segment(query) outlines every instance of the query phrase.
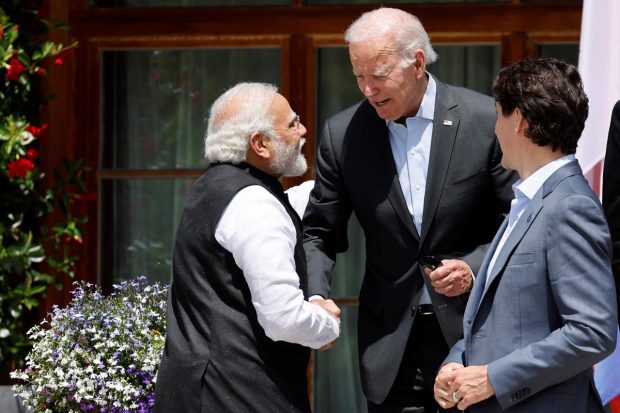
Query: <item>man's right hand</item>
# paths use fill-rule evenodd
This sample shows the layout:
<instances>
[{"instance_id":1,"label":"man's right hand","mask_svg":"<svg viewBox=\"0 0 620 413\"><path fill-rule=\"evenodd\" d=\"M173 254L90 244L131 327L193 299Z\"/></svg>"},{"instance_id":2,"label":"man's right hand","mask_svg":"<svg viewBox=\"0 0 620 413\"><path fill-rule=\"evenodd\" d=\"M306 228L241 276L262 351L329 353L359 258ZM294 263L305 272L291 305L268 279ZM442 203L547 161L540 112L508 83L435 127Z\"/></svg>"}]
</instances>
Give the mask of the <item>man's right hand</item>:
<instances>
[{"instance_id":1,"label":"man's right hand","mask_svg":"<svg viewBox=\"0 0 620 413\"><path fill-rule=\"evenodd\" d=\"M450 392L450 388L452 384L453 376L452 371L464 368L463 364L455 363L448 363L441 367L436 378L434 388L434 396L439 405L444 409L448 409L454 407L457 403L457 401L453 399L453 395Z\"/></svg>"},{"instance_id":2,"label":"man's right hand","mask_svg":"<svg viewBox=\"0 0 620 413\"><path fill-rule=\"evenodd\" d=\"M340 319L341 311L338 306L334 302L334 301L330 299L324 300L326 299L316 299L309 302L313 304L321 307L331 315L337 320L339 325L341 321ZM318 350L321 351L329 349L335 347L336 343L334 341L325 345Z\"/></svg>"}]
</instances>

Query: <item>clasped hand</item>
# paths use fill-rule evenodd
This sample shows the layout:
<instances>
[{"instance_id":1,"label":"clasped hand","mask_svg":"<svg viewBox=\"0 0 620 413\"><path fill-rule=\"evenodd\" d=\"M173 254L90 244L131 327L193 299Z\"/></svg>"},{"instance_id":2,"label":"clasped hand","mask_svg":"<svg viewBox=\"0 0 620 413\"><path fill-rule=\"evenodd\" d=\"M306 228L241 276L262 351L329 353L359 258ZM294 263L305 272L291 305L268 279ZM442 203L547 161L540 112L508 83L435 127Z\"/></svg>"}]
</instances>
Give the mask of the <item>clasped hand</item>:
<instances>
[{"instance_id":1,"label":"clasped hand","mask_svg":"<svg viewBox=\"0 0 620 413\"><path fill-rule=\"evenodd\" d=\"M472 366L466 367L457 363L449 363L441 367L436 378L434 388L434 396L439 405L444 409L448 409L455 406L460 410L464 410L470 406L494 395L494 390L488 379L487 366Z\"/></svg>"},{"instance_id":2,"label":"clasped hand","mask_svg":"<svg viewBox=\"0 0 620 413\"><path fill-rule=\"evenodd\" d=\"M335 304L333 300L329 299L317 299L310 301L310 303L321 307L334 317L338 322L339 325L341 321L340 319L341 311L337 305ZM326 350L332 348L336 345L335 340L318 349L321 351Z\"/></svg>"}]
</instances>

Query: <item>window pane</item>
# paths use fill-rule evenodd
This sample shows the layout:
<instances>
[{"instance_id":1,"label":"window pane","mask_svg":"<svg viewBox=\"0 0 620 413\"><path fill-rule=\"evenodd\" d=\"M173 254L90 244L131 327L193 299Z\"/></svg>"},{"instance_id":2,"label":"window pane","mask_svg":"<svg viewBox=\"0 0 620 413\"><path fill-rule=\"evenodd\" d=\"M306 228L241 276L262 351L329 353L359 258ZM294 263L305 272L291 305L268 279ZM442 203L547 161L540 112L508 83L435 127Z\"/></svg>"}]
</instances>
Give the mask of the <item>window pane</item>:
<instances>
[{"instance_id":1,"label":"window pane","mask_svg":"<svg viewBox=\"0 0 620 413\"><path fill-rule=\"evenodd\" d=\"M367 412L366 401L362 394L358 365L357 346L357 307L343 307L341 314L341 334L335 347L327 351L315 351L315 403L314 412L350 412L363 413Z\"/></svg>"},{"instance_id":2,"label":"window pane","mask_svg":"<svg viewBox=\"0 0 620 413\"><path fill-rule=\"evenodd\" d=\"M292 3L292 0L91 0L90 4L99 7L200 7L229 6L256 6L279 5L288 5Z\"/></svg>"},{"instance_id":3,"label":"window pane","mask_svg":"<svg viewBox=\"0 0 620 413\"><path fill-rule=\"evenodd\" d=\"M538 56L543 57L551 57L555 58L560 59L568 63L578 66L578 60L579 48L578 44L546 44L544 45L540 45L538 49Z\"/></svg>"},{"instance_id":4,"label":"window pane","mask_svg":"<svg viewBox=\"0 0 620 413\"><path fill-rule=\"evenodd\" d=\"M343 297L351 297L355 298L358 296L365 268L365 239L362 228L353 214L349 222L348 231L349 249L346 253L338 254L336 264L332 273L332 298Z\"/></svg>"},{"instance_id":5,"label":"window pane","mask_svg":"<svg viewBox=\"0 0 620 413\"><path fill-rule=\"evenodd\" d=\"M436 76L440 81L454 85L466 87L488 95L490 95L493 81L500 68L501 56L501 47L498 45L487 45L465 46L456 45L452 46L434 46L435 50L439 56L435 63L428 67L429 72Z\"/></svg>"},{"instance_id":6,"label":"window pane","mask_svg":"<svg viewBox=\"0 0 620 413\"><path fill-rule=\"evenodd\" d=\"M203 139L208 109L214 100L227 88L240 81L258 81L279 84L280 76L280 50L276 48L241 48L233 49L145 50L103 52L103 135L101 164L103 169L158 169L201 168L205 166Z\"/></svg>"},{"instance_id":7,"label":"window pane","mask_svg":"<svg viewBox=\"0 0 620 413\"><path fill-rule=\"evenodd\" d=\"M100 255L101 259L101 273L104 280L110 280L114 283L144 274L151 282L157 281L170 284L172 263L172 247L174 236L186 196L194 179L132 179L130 180L102 180L102 211L101 234L102 238Z\"/></svg>"},{"instance_id":8,"label":"window pane","mask_svg":"<svg viewBox=\"0 0 620 413\"><path fill-rule=\"evenodd\" d=\"M346 47L342 46L340 47L322 47L317 49L317 76L318 92L317 101L318 105L317 109L317 113L319 129L319 135L327 118L363 99L364 98L359 89L355 78L353 74L351 65Z\"/></svg>"}]
</instances>

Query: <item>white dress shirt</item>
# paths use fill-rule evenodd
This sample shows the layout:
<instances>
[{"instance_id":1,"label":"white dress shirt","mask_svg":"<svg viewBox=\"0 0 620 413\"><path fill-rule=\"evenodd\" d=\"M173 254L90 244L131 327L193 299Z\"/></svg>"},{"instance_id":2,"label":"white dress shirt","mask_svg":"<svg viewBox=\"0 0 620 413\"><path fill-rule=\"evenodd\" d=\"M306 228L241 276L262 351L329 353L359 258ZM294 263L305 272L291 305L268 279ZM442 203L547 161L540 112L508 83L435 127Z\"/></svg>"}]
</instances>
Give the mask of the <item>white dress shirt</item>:
<instances>
[{"instance_id":1,"label":"white dress shirt","mask_svg":"<svg viewBox=\"0 0 620 413\"><path fill-rule=\"evenodd\" d=\"M410 215L419 234L421 234L421 227L425 195L427 173L428 169L431 145L436 94L436 82L429 74L429 81L419 109L415 116L406 118L406 126L392 121L387 121L390 143L400 183Z\"/></svg>"},{"instance_id":2,"label":"white dress shirt","mask_svg":"<svg viewBox=\"0 0 620 413\"><path fill-rule=\"evenodd\" d=\"M275 341L284 341L298 344L317 349L337 339L340 331L338 321L322 308L304 300L295 266L294 251L297 238L294 224L280 201L264 188L256 185L243 188L235 195L225 210L216 228L215 237L222 247L232 254L236 264L243 272L251 294L252 303L256 311L258 320L268 337ZM303 213L311 184L306 184L306 187L288 192L290 203L296 206L295 211Z\"/></svg>"},{"instance_id":3,"label":"white dress shirt","mask_svg":"<svg viewBox=\"0 0 620 413\"><path fill-rule=\"evenodd\" d=\"M487 270L487 274L491 273L498 256L511 232L534 196L543 185L546 180L555 172L563 166L576 159L574 154L570 154L554 160L536 171L525 180L519 179L511 186L515 194L515 198L511 202L511 206L508 224L495 250Z\"/></svg>"},{"instance_id":4,"label":"white dress shirt","mask_svg":"<svg viewBox=\"0 0 620 413\"><path fill-rule=\"evenodd\" d=\"M419 109L415 116L406 118L406 126L399 123L387 120L391 148L397 171L401 188L412 220L419 234L421 234L426 184L432 138L435 102L436 98L436 83L432 76L428 75L429 81ZM419 304L430 304L431 300L425 284Z\"/></svg>"}]
</instances>

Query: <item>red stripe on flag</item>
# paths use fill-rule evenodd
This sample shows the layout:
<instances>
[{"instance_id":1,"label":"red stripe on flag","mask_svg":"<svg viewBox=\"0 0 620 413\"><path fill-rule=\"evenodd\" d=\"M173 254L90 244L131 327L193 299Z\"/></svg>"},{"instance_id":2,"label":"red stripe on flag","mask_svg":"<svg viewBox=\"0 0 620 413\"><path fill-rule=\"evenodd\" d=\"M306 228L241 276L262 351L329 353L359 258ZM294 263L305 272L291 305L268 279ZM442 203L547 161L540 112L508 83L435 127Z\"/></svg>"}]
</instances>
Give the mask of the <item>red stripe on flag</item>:
<instances>
[{"instance_id":1,"label":"red stripe on flag","mask_svg":"<svg viewBox=\"0 0 620 413\"><path fill-rule=\"evenodd\" d=\"M620 413L620 395L610 401L609 403L609 407L610 407L612 413Z\"/></svg>"},{"instance_id":2,"label":"red stripe on flag","mask_svg":"<svg viewBox=\"0 0 620 413\"><path fill-rule=\"evenodd\" d=\"M589 171L585 171L584 174L585 177L593 191L600 199L601 196L601 191L602 185L601 187L603 164L603 160L599 160Z\"/></svg>"}]
</instances>

